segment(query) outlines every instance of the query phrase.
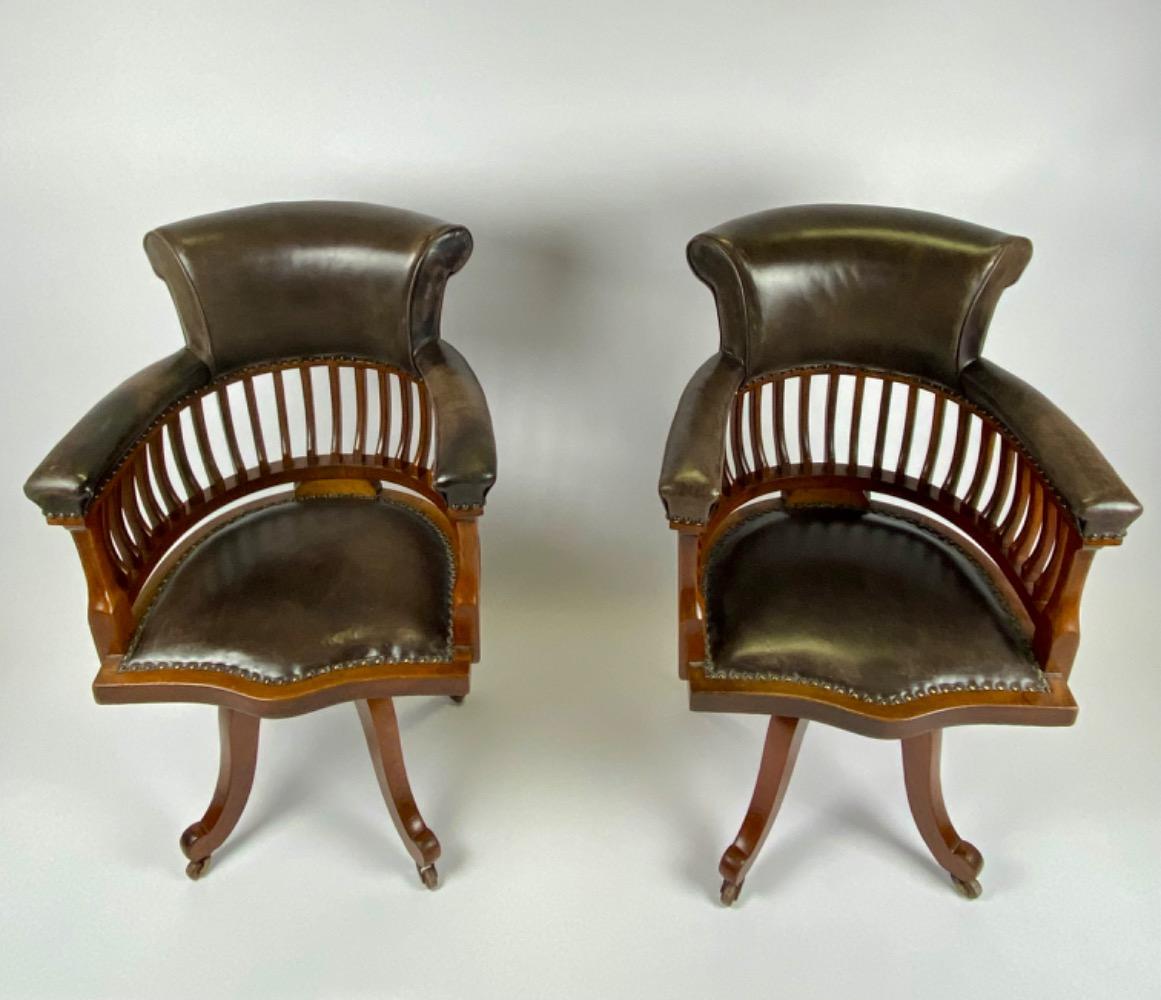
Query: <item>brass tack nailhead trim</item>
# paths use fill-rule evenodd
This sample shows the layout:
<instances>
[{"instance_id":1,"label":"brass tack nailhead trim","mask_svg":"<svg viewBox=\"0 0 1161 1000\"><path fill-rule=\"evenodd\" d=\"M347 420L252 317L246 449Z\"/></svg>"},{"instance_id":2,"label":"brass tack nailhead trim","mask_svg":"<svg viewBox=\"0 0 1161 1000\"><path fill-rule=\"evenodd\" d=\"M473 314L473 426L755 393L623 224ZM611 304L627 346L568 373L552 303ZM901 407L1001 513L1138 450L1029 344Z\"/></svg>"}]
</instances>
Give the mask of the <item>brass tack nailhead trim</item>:
<instances>
[{"instance_id":1,"label":"brass tack nailhead trim","mask_svg":"<svg viewBox=\"0 0 1161 1000\"><path fill-rule=\"evenodd\" d=\"M714 645L712 624L707 617L705 625L707 656L702 665L705 675L712 678L744 680L782 681L804 684L847 695L860 701L878 704L901 704L934 694L958 692L968 690L998 690L1047 692L1050 688L1042 670L1037 682L972 681L922 685L889 694L875 694L841 683L802 675L796 672L772 671L746 671L733 668L717 668L708 654ZM904 515L877 510L870 513L910 524L944 544L956 549L973 564L977 561L959 544L940 535L925 525ZM723 541L750 522L768 513L763 511L744 518L717 540L702 576L702 591L708 595L707 580ZM1008 608L1006 601L990 579L985 578L984 582L998 602L1010 624L1018 630L1019 622ZM830 504L799 505L798 510L816 508L868 513L861 508ZM1039 667L1030 645L1024 639L1021 643L1022 650L1029 661Z\"/></svg>"},{"instance_id":2,"label":"brass tack nailhead trim","mask_svg":"<svg viewBox=\"0 0 1161 1000\"><path fill-rule=\"evenodd\" d=\"M235 664L215 661L130 661L140 640L145 625L157 602L177 571L191 555L224 529L253 511L244 511L225 520L190 549L185 552L162 581L142 616L125 655L118 667L118 672L135 672L166 669L209 671L228 674L269 685L280 685L292 683L330 672L362 666L397 663L443 663L453 660L454 642L454 588L456 576L455 554L445 534L431 518L407 504L402 504L383 497L371 501L391 506L426 522L438 537L444 550L449 570L445 596L447 620L446 654L438 657L419 657L412 654L401 657L375 656L326 664L304 670L298 677L274 678ZM330 498L320 496L309 498L292 498L269 505L262 510L294 503L308 503Z\"/></svg>"}]
</instances>

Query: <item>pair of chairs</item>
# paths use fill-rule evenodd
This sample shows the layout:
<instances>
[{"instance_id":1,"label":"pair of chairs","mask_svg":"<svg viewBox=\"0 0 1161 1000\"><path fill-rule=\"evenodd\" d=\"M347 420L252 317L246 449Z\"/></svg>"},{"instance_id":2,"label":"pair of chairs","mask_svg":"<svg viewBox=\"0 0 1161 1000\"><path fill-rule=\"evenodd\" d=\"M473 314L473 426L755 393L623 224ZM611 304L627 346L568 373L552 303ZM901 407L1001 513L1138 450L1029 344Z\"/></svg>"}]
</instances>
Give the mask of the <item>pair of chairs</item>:
<instances>
[{"instance_id":1,"label":"pair of chairs","mask_svg":"<svg viewBox=\"0 0 1161 1000\"><path fill-rule=\"evenodd\" d=\"M1078 710L1066 683L1077 647L1080 592L1096 549L1118 543L1141 507L1095 447L1048 399L979 354L999 293L1018 278L1032 252L1028 241L939 216L867 206L810 206L765 212L721 226L691 241L689 263L716 296L722 342L683 392L666 447L659 491L678 540L679 668L695 710L760 713L771 716L753 799L737 837L721 858L722 902L734 902L783 798L808 719L902 743L907 800L926 844L965 896L979 895L980 853L953 830L939 789L942 728L971 723L1070 725ZM253 783L260 719L293 716L338 702L355 701L387 806L425 886L435 887L439 842L422 819L408 783L392 699L406 695L465 696L480 652L478 520L496 473L496 451L485 396L465 360L439 334L443 287L472 251L468 230L408 212L350 203L288 203L229 211L163 227L146 235L147 255L174 298L187 346L132 377L95 406L47 457L25 486L28 496L74 537L88 584L90 626L101 663L93 688L98 703L197 702L218 705L222 766L209 808L180 838L195 880L238 821Z\"/></svg>"}]
</instances>

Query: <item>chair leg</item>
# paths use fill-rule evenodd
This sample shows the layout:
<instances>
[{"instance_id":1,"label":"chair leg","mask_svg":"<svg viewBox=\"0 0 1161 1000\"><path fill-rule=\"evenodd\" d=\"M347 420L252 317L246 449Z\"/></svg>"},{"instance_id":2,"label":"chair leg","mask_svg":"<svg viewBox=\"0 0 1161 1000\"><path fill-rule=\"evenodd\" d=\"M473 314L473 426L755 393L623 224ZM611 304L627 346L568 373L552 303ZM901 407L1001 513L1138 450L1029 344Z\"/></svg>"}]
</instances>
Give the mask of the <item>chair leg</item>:
<instances>
[{"instance_id":1,"label":"chair leg","mask_svg":"<svg viewBox=\"0 0 1161 1000\"><path fill-rule=\"evenodd\" d=\"M190 879L197 880L205 873L213 852L225 841L238 822L250 794L256 765L260 719L224 707L219 709L220 765L217 783L212 799L202 818L188 827L180 838L181 850L189 861L185 872Z\"/></svg>"},{"instance_id":2,"label":"chair leg","mask_svg":"<svg viewBox=\"0 0 1161 1000\"><path fill-rule=\"evenodd\" d=\"M756 784L748 812L734 841L726 850L719 865L719 871L724 880L721 889L721 902L728 907L738 898L746 876L765 840L777 814L790 780L806 727L806 720L771 715Z\"/></svg>"},{"instance_id":3,"label":"chair leg","mask_svg":"<svg viewBox=\"0 0 1161 1000\"><path fill-rule=\"evenodd\" d=\"M983 891L977 878L983 867L983 858L975 846L960 838L949 818L943 798L940 773L942 731L937 730L901 741L906 789L911 812L921 835L935 859L950 875L955 886L965 898L974 899Z\"/></svg>"},{"instance_id":4,"label":"chair leg","mask_svg":"<svg viewBox=\"0 0 1161 1000\"><path fill-rule=\"evenodd\" d=\"M408 781L402 750L397 719L391 697L357 702L357 707L372 760L384 799L396 828L416 866L423 884L433 890L438 885L438 875L434 863L441 855L441 847L434 833L426 826L416 804Z\"/></svg>"}]
</instances>

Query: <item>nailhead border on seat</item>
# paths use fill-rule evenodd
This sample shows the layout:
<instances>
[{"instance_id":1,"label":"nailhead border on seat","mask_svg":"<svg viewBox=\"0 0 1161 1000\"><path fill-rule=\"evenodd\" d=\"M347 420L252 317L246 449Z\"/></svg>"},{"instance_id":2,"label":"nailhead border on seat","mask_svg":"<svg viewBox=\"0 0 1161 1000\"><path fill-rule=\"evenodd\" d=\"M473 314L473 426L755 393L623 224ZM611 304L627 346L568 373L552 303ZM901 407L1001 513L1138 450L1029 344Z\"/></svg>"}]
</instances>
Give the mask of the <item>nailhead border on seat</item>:
<instances>
[{"instance_id":1,"label":"nailhead border on seat","mask_svg":"<svg viewBox=\"0 0 1161 1000\"><path fill-rule=\"evenodd\" d=\"M210 539L232 524L255 511L244 511L227 518L181 556L161 582L141 618L118 668L118 672L137 672L172 669L223 673L272 686L291 684L336 671L380 664L405 663L446 663L452 661L454 648L453 627L453 598L456 575L456 567L454 553L446 535L430 517L411 506L381 496L364 502L385 504L424 521L440 540L449 569L445 598L447 622L446 657L395 657L377 656L334 662L310 668L293 678L273 678L234 664L215 661L146 661L130 662L151 612L175 573L188 558ZM322 495L308 498L291 498L267 505L264 509L295 503L311 503L324 502L332 497Z\"/></svg>"},{"instance_id":2,"label":"nailhead border on seat","mask_svg":"<svg viewBox=\"0 0 1161 1000\"><path fill-rule=\"evenodd\" d=\"M783 671L748 671L716 667L709 652L714 648L712 624L707 617L705 624L707 655L701 666L706 677L714 679L765 681L780 681L807 685L847 695L865 703L880 704L902 704L932 695L968 691L1004 691L1047 692L1050 687L1042 670L1036 683L1000 682L963 682L925 685L895 692L888 695L871 693L840 683ZM979 562L966 548L915 519L898 512L887 512L877 507L875 514L909 524L943 544L955 548L973 565ZM746 525L768 513L764 510L742 519L716 540L702 576L702 589L709 605L709 575L723 542ZM1019 620L1011 613L1007 601L991 579L983 572L983 581L996 599L1013 628L1020 630ZM795 510L817 509L842 510L865 514L864 509L838 504L802 504ZM1039 666L1029 641L1023 640L1021 649L1031 664Z\"/></svg>"}]
</instances>

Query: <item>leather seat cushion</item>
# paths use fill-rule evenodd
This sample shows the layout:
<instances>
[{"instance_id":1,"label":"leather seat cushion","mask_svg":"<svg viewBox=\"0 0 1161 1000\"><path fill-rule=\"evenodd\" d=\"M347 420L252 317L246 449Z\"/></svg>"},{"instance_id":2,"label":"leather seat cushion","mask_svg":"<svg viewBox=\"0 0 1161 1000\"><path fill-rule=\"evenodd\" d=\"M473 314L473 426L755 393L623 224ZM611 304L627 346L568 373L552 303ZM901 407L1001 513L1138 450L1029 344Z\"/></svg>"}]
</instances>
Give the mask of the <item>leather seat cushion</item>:
<instances>
[{"instance_id":1,"label":"leather seat cushion","mask_svg":"<svg viewBox=\"0 0 1161 1000\"><path fill-rule=\"evenodd\" d=\"M1027 632L985 571L963 548L903 516L832 508L810 508L789 512L770 509L743 521L715 543L705 570L707 675L796 681L840 691L870 702L895 703L950 690L1045 690L1045 679L1032 653Z\"/></svg>"},{"instance_id":2,"label":"leather seat cushion","mask_svg":"<svg viewBox=\"0 0 1161 1000\"><path fill-rule=\"evenodd\" d=\"M446 661L451 659L451 601L455 564L446 538L433 522L411 507L384 499L326 498L282 502L238 515L197 543L166 576L141 621L120 669L186 668L221 671L268 683L287 683L346 666L405 661Z\"/></svg>"}]
</instances>

